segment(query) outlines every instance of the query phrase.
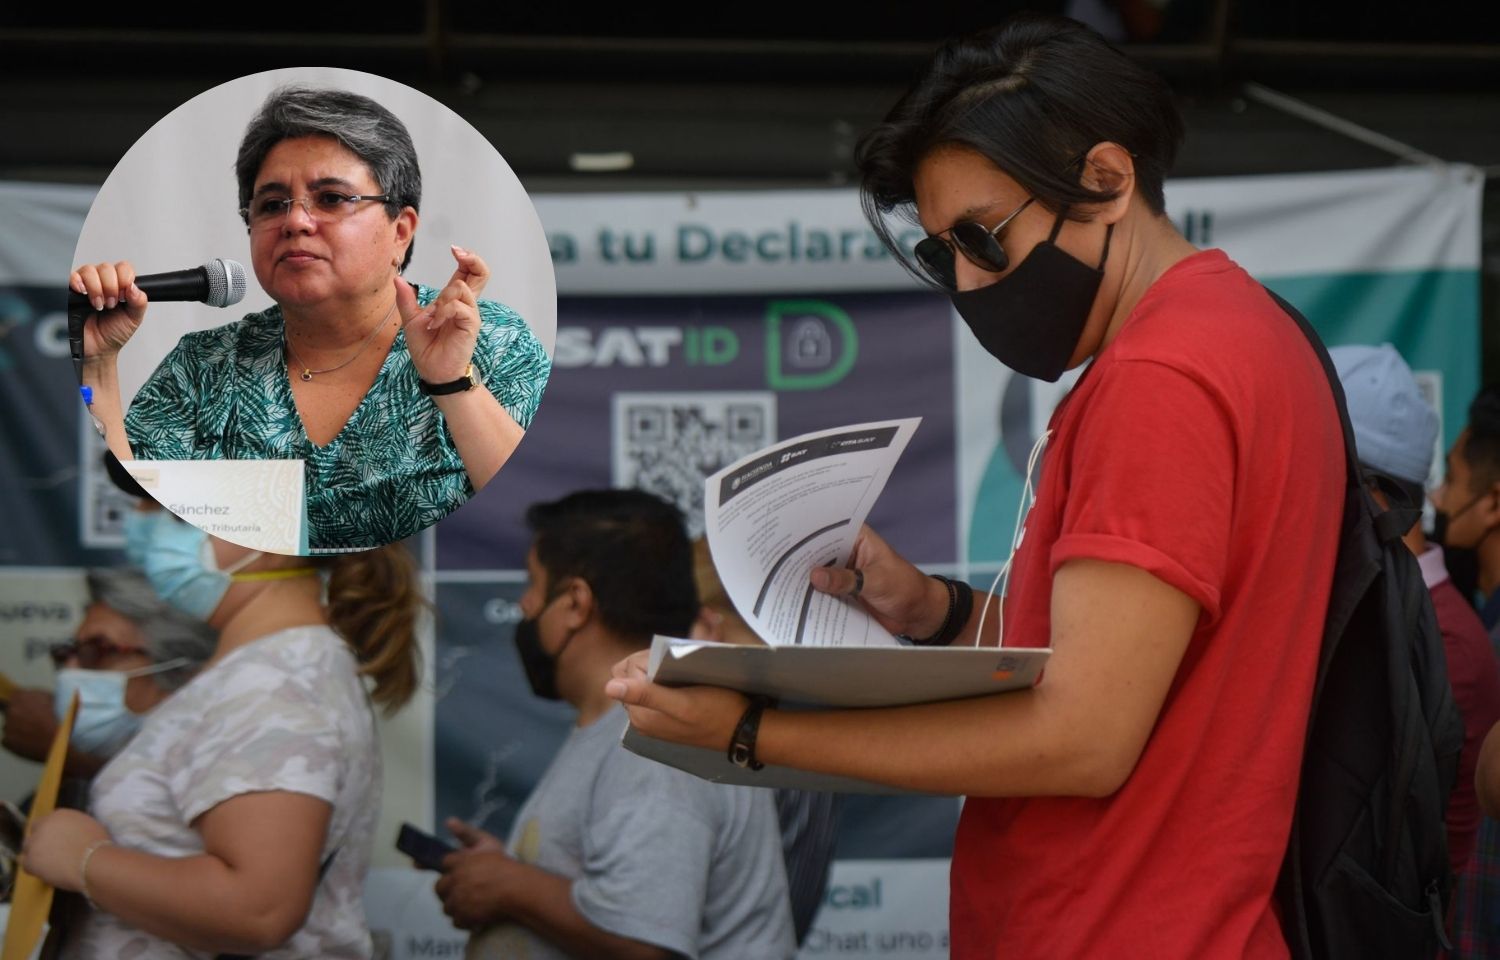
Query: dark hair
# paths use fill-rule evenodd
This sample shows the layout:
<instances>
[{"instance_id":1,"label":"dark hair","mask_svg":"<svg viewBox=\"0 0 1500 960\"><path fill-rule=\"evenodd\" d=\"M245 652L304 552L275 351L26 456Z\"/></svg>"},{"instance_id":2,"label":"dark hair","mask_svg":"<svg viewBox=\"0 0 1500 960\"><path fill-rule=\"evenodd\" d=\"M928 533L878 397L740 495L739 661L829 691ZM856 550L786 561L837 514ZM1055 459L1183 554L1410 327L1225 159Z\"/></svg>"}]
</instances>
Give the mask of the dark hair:
<instances>
[{"instance_id":1,"label":"dark hair","mask_svg":"<svg viewBox=\"0 0 1500 960\"><path fill-rule=\"evenodd\" d=\"M656 496L640 490L607 489L579 491L553 502L533 504L526 512L526 522L533 533L537 559L547 576L548 589L555 594L570 578L578 577L589 585L603 626L623 638L645 645L655 633L686 637L699 606L694 585L692 553L679 509Z\"/></svg>"},{"instance_id":2,"label":"dark hair","mask_svg":"<svg viewBox=\"0 0 1500 960\"><path fill-rule=\"evenodd\" d=\"M372 699L392 714L414 695L419 677L417 639L417 624L428 603L418 587L415 563L409 551L399 542L369 551L340 555L319 564L328 569L326 608L330 626L350 645L360 665L360 672L374 680Z\"/></svg>"},{"instance_id":3,"label":"dark hair","mask_svg":"<svg viewBox=\"0 0 1500 960\"><path fill-rule=\"evenodd\" d=\"M240 208L249 207L255 180L267 154L281 141L313 135L335 139L368 166L381 192L392 197L384 206L389 217L396 218L407 205L419 211L422 186L416 151L406 126L392 113L373 99L347 91L292 85L275 89L248 125L240 143L236 164ZM408 246L400 269L404 270L410 263L415 240Z\"/></svg>"},{"instance_id":4,"label":"dark hair","mask_svg":"<svg viewBox=\"0 0 1500 960\"><path fill-rule=\"evenodd\" d=\"M700 536L692 542L694 566L694 577L701 609L705 608L721 618L719 641L738 643L755 642L764 645L765 641L754 631L735 607L717 572L708 545L706 536Z\"/></svg>"},{"instance_id":5,"label":"dark hair","mask_svg":"<svg viewBox=\"0 0 1500 960\"><path fill-rule=\"evenodd\" d=\"M1111 45L1093 29L1066 18L1023 13L990 30L944 43L913 85L880 123L861 138L856 149L863 209L875 232L907 270L925 281L883 217L896 210L909 222L915 222L913 177L920 161L938 146L961 146L975 151L1012 178L1047 209L1081 220L1088 216L1077 207L1113 200L1117 192L1089 190L1079 183L1079 162L1097 142L1117 142L1134 156L1135 185L1151 212L1164 214L1163 182L1183 137L1182 121L1167 83Z\"/></svg>"},{"instance_id":6,"label":"dark hair","mask_svg":"<svg viewBox=\"0 0 1500 960\"><path fill-rule=\"evenodd\" d=\"M1482 389L1471 402L1468 413L1467 438L1462 453L1471 470L1470 485L1475 490L1487 488L1500 480L1500 385L1491 384Z\"/></svg>"}]
</instances>

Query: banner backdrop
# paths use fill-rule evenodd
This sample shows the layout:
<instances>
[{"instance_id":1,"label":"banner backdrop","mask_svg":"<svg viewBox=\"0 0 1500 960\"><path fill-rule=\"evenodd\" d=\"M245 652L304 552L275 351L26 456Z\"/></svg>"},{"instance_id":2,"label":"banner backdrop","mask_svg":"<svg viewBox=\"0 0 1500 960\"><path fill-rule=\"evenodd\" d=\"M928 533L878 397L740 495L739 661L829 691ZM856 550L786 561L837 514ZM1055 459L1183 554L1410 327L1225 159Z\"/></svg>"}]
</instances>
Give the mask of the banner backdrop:
<instances>
[{"instance_id":1,"label":"banner backdrop","mask_svg":"<svg viewBox=\"0 0 1500 960\"><path fill-rule=\"evenodd\" d=\"M532 428L515 458L483 493L415 543L437 608L424 696L386 731L386 799L376 864L403 866L389 846L401 819L430 827L453 814L502 834L568 728L569 710L531 698L511 643L529 538L521 519L526 504L585 487L637 484L674 499L700 528L702 475L754 448L798 433L857 421L920 415L923 423L871 515L871 524L922 566L987 582L1009 547L1028 449L1070 381L1047 385L1008 373L974 342L945 299L919 288L877 243L851 190L537 197L560 288L554 376ZM1391 341L1418 371L1443 419L1442 446L1452 443L1478 381L1480 175L1470 167L1453 167L1170 182L1167 213L1199 247L1218 246L1306 313L1329 343ZM43 635L67 629L82 598L70 569L116 561L118 497L99 474L97 441L83 425L62 329L63 283L92 190L0 183L0 430L8 454L0 475L7 510L0 541L7 585L0 593L0 671L46 685ZM804 956L938 957L946 955L946 865L959 806L953 798L852 798L845 806L834 881ZM372 880L372 903L403 903L403 911L371 910L391 956L446 955L456 942L430 902L401 893L431 885L403 869L380 869ZM27 792L26 769L0 766L6 800ZM907 248L922 235L912 226L897 232Z\"/></svg>"}]
</instances>

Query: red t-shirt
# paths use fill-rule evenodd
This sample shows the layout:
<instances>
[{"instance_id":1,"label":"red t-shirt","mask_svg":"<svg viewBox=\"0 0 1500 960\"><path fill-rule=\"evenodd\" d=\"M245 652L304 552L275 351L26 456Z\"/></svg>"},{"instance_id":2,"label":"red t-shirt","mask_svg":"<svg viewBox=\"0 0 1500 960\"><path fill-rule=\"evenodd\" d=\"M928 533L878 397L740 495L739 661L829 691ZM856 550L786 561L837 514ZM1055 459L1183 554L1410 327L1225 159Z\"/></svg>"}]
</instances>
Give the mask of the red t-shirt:
<instances>
[{"instance_id":1,"label":"red t-shirt","mask_svg":"<svg viewBox=\"0 0 1500 960\"><path fill-rule=\"evenodd\" d=\"M1206 251L1173 265L1151 288L1054 415L1038 493L1013 570L1003 621L1007 646L1047 646L1053 573L1069 560L1088 558L1138 566L1196 600L1201 616L1139 762L1122 788L1109 798L967 799L960 820L952 866L951 925L954 958L1031 957L1270 958L1288 955L1272 898L1290 827L1347 481L1342 436L1326 375L1297 327L1258 284L1220 251Z\"/></svg>"}]
</instances>

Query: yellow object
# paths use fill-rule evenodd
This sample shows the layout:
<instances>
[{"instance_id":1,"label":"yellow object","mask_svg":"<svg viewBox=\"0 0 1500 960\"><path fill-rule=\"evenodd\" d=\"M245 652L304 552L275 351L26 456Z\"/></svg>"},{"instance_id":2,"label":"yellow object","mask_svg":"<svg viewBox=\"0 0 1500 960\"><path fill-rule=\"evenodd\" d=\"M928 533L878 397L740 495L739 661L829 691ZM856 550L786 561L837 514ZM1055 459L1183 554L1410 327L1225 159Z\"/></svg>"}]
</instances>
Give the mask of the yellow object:
<instances>
[{"instance_id":1,"label":"yellow object","mask_svg":"<svg viewBox=\"0 0 1500 960\"><path fill-rule=\"evenodd\" d=\"M54 889L22 868L18 872L9 918L0 955L0 960L25 960L32 955L42 935L52 904ZM71 732L78 708L78 696L76 692L54 738L36 791L27 825L28 836L35 821L54 811L63 774Z\"/></svg>"},{"instance_id":2,"label":"yellow object","mask_svg":"<svg viewBox=\"0 0 1500 960\"><path fill-rule=\"evenodd\" d=\"M8 704L11 699L18 688L16 684L7 676L3 673L0 673L0 704Z\"/></svg>"}]
</instances>

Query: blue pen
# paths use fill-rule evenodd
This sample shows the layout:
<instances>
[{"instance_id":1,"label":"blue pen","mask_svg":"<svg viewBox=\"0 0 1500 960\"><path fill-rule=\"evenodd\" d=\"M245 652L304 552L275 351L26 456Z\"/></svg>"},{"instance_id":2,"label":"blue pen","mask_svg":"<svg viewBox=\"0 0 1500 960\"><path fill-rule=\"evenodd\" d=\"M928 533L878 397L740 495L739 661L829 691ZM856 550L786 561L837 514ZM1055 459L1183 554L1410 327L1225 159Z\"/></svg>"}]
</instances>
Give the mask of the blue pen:
<instances>
[{"instance_id":1,"label":"blue pen","mask_svg":"<svg viewBox=\"0 0 1500 960\"><path fill-rule=\"evenodd\" d=\"M107 433L104 424L92 413L93 395L93 388L85 385L80 387L80 393L90 418L96 430L101 438L107 438Z\"/></svg>"}]
</instances>

